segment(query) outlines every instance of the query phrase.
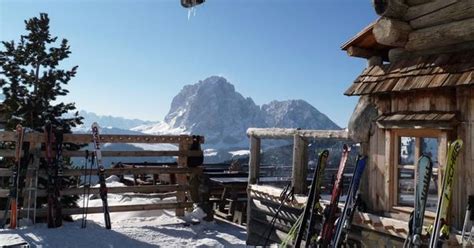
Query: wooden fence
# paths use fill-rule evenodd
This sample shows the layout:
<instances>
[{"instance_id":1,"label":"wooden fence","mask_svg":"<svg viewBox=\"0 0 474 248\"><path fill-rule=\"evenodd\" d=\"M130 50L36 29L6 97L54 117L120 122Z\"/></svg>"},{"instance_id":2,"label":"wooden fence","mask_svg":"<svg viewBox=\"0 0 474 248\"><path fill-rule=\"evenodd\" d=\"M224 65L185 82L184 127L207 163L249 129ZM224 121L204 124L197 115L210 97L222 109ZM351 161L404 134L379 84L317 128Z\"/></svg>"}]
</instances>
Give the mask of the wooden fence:
<instances>
[{"instance_id":1,"label":"wooden fence","mask_svg":"<svg viewBox=\"0 0 474 248\"><path fill-rule=\"evenodd\" d=\"M176 200L166 200L152 204L109 206L109 212L135 211L165 209L175 209L177 216L183 216L185 208L191 207L193 202L187 193L195 188L189 185L188 178L202 173L202 167L198 165L188 166L189 158L203 156L203 152L193 144L205 142L202 136L180 135L164 135L160 136L150 135L114 135L104 134L99 137L101 145L108 143L163 144L177 144L177 150L165 150L157 151L153 150L133 151L102 151L102 157L137 157L144 162L146 157L176 157L176 162L153 167L121 168L112 168L104 170L106 175L136 175L147 174L160 175L167 174L172 178L171 183L164 185L141 185L125 187L109 187L107 192L117 194L130 192L141 193L159 193L176 196ZM35 154L40 157L31 160L33 161L45 156L44 146L41 144L45 142L44 133L26 132L24 138L24 145L30 145L30 154ZM82 145L92 143L92 134L64 134L64 143ZM63 173L64 177L91 175L97 175L97 168L84 170L84 169L64 169ZM59 192L62 196L71 195L79 195L83 194L83 188L72 187L63 189ZM15 142L15 133L3 131L0 135L0 142ZM78 150L73 151L64 150L63 157L84 157L85 151ZM64 208L62 212L65 215L82 214L83 208ZM0 157L9 158L14 157L15 150L5 148L0 150ZM12 173L10 168L0 168L0 177L10 177ZM35 171L29 162L25 182L34 175ZM87 213L102 213L102 207L90 207ZM48 192L44 189L37 189L37 197L44 197ZM0 189L0 197L8 197L9 189ZM45 216L47 209L37 208L37 216ZM99 188L90 188L90 194L99 194ZM38 171L39 176L46 176L46 170ZM20 210L20 215L26 216L26 210Z\"/></svg>"}]
</instances>

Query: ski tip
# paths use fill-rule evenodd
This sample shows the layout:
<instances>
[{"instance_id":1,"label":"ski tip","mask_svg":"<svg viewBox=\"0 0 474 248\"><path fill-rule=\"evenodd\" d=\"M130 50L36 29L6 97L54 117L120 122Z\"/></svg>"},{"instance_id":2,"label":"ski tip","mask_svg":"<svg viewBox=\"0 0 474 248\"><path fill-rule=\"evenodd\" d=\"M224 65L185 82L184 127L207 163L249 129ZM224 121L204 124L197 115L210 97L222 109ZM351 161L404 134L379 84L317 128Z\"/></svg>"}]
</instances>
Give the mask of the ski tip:
<instances>
[{"instance_id":1,"label":"ski tip","mask_svg":"<svg viewBox=\"0 0 474 248\"><path fill-rule=\"evenodd\" d=\"M16 126L16 130L19 131L20 129L20 132L23 128L21 124L17 124Z\"/></svg>"},{"instance_id":2,"label":"ski tip","mask_svg":"<svg viewBox=\"0 0 474 248\"><path fill-rule=\"evenodd\" d=\"M93 122L91 126L93 128L98 128L99 126L97 122Z\"/></svg>"},{"instance_id":3,"label":"ski tip","mask_svg":"<svg viewBox=\"0 0 474 248\"><path fill-rule=\"evenodd\" d=\"M463 145L463 141L460 139L455 140L451 145L456 149L459 150L461 149Z\"/></svg>"},{"instance_id":4,"label":"ski tip","mask_svg":"<svg viewBox=\"0 0 474 248\"><path fill-rule=\"evenodd\" d=\"M351 149L350 146L349 146L346 144L344 144L343 147L343 152L350 152Z\"/></svg>"},{"instance_id":5,"label":"ski tip","mask_svg":"<svg viewBox=\"0 0 474 248\"><path fill-rule=\"evenodd\" d=\"M329 150L326 149L324 150L318 154L320 155L318 156L324 157L328 157L329 155Z\"/></svg>"}]
</instances>

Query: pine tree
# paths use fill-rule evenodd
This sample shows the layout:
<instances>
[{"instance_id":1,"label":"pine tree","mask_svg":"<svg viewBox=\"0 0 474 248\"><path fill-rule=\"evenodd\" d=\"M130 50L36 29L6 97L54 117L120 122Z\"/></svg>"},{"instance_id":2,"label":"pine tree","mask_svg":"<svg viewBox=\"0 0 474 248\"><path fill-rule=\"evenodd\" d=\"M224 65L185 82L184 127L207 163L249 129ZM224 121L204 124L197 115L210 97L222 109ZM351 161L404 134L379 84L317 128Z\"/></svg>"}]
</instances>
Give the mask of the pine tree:
<instances>
[{"instance_id":1,"label":"pine tree","mask_svg":"<svg viewBox=\"0 0 474 248\"><path fill-rule=\"evenodd\" d=\"M70 48L66 39L62 39L60 43L56 46L57 37L51 36L49 28L49 19L47 13L41 13L39 17L34 17L25 21L27 34L20 36L20 42L10 41L2 41L5 50L0 50L0 83L5 99L2 105L6 121L5 130L14 130L15 126L19 123L26 127L42 133L47 119L56 127L60 128L66 133L70 133L73 126L82 124L82 120L77 111L70 117L64 116L76 109L74 103L63 103L57 98L69 94L69 90L62 88L75 76L78 66L75 66L69 70L59 69L59 63L70 56ZM62 202L63 206L74 206L78 196L63 197ZM77 183L76 178L64 178L63 187ZM38 207L46 202L46 198L38 198ZM39 183L45 187L46 179L40 178ZM72 166L70 161L64 161L64 166L68 167ZM40 168L46 168L45 163Z\"/></svg>"},{"instance_id":2,"label":"pine tree","mask_svg":"<svg viewBox=\"0 0 474 248\"><path fill-rule=\"evenodd\" d=\"M64 114L75 110L75 103L56 103L58 96L64 96L70 92L63 88L76 74L77 66L69 70L58 69L59 62L69 57L70 49L67 39L62 39L58 47L53 46L58 37L52 37L49 31L49 19L47 14L41 13L39 18L35 17L25 22L28 34L21 36L18 45L13 41L3 43L5 50L0 51L0 63L3 70L0 75L0 82L5 98L3 105L6 118L6 130L12 130L19 123L27 127L41 131L47 119L51 121L54 126L62 127L67 132L80 123L82 119L77 112L70 118L63 118Z\"/></svg>"}]
</instances>

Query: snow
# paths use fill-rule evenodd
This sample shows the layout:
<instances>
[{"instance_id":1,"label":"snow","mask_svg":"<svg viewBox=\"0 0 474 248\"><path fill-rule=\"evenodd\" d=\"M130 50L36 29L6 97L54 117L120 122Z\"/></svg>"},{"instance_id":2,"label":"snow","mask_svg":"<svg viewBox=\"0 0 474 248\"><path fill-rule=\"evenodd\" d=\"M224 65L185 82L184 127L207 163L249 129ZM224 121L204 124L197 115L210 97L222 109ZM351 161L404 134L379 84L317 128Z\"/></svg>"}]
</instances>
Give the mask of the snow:
<instances>
[{"instance_id":1,"label":"snow","mask_svg":"<svg viewBox=\"0 0 474 248\"><path fill-rule=\"evenodd\" d=\"M24 225L16 230L5 229L0 231L0 246L15 243L22 239L26 240L32 247L125 247L129 248L134 247L245 247L246 232L244 228L218 220L213 222L202 221L198 224L183 225L187 222L201 220L204 214L200 208L196 208L193 212L187 213L185 217L176 217L173 210L161 210L111 213L112 231L104 228L103 214L89 214L86 228L82 230L81 225L82 215L73 216L75 222L64 222L64 226L54 229L48 229L46 223L40 223L28 226ZM156 203L161 201L159 198L148 195L131 193L121 195L115 194L108 194L109 205L126 205ZM116 177L109 177L106 182L109 187L123 186ZM91 197L89 206L103 206L99 197ZM77 202L82 207L82 197ZM169 201L174 198L167 198L162 201Z\"/></svg>"},{"instance_id":2,"label":"snow","mask_svg":"<svg viewBox=\"0 0 474 248\"><path fill-rule=\"evenodd\" d=\"M138 126L131 129L133 131L141 132L145 134L158 135L176 135L187 134L186 129L184 128L173 128L168 124L165 122L160 122L156 123L143 125Z\"/></svg>"},{"instance_id":3,"label":"snow","mask_svg":"<svg viewBox=\"0 0 474 248\"><path fill-rule=\"evenodd\" d=\"M233 156L240 156L249 155L250 153L250 151L248 150L238 150L236 151L230 151L229 153Z\"/></svg>"},{"instance_id":4,"label":"snow","mask_svg":"<svg viewBox=\"0 0 474 248\"><path fill-rule=\"evenodd\" d=\"M218 154L218 150L214 149L206 149L202 152L204 152L204 156L208 157L211 156L216 156Z\"/></svg>"}]
</instances>

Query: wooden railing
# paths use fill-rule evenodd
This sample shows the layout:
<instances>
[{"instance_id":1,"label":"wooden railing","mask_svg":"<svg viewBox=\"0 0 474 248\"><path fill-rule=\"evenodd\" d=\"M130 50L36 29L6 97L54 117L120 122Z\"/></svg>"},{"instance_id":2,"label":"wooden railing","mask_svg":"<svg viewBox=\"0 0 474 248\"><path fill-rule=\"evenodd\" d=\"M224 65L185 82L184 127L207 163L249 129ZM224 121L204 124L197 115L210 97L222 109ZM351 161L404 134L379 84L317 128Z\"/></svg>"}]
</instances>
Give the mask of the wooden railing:
<instances>
[{"instance_id":1,"label":"wooden railing","mask_svg":"<svg viewBox=\"0 0 474 248\"><path fill-rule=\"evenodd\" d=\"M202 156L203 151L190 148L193 143L204 143L204 138L200 136L182 135L118 135L102 134L100 138L100 144L111 143L161 144L160 143L177 144L177 150L170 150L152 151L148 150L138 151L102 151L102 157L136 157L146 163L145 157L173 157L177 162L151 167L123 168L112 168L104 170L106 175L138 175L147 174L160 175L167 174L172 179L169 185L140 185L125 187L108 187L108 193L120 194L129 192L162 194L166 196L176 195L176 201L164 201L154 204L131 205L109 206L110 212L136 211L160 209L175 209L177 216L183 216L185 208L191 207L193 203L190 197L186 197L186 192L197 189L188 185L188 177L202 173L201 165L188 166L188 158ZM40 157L46 156L41 144L45 142L44 133L26 132L23 141L30 145L30 154L36 154ZM92 134L64 134L63 142L81 145L92 143ZM62 172L64 177L77 177L90 174L96 175L97 171L94 167L93 171L81 169L66 169ZM82 195L84 188L73 187L60 190L60 194L64 196L69 195ZM15 133L3 131L0 135L0 142L15 142ZM84 157L86 151L80 150L70 151L64 150L63 157ZM0 157L9 158L14 157L15 150L11 149L0 149ZM79 214L83 212L83 208L68 208L63 210L63 214L67 215L74 214ZM12 173L10 168L0 168L0 177L10 177ZM88 213L102 213L102 207L90 207ZM8 188L0 189L0 197L7 197L9 192ZM37 189L37 197L44 197L48 193L43 189ZM37 216L46 215L47 209L37 209ZM28 169L25 182L33 175L34 170ZM90 194L97 194L100 189L91 187ZM40 169L39 176L46 176L46 171ZM20 210L20 215L26 212Z\"/></svg>"}]
</instances>

